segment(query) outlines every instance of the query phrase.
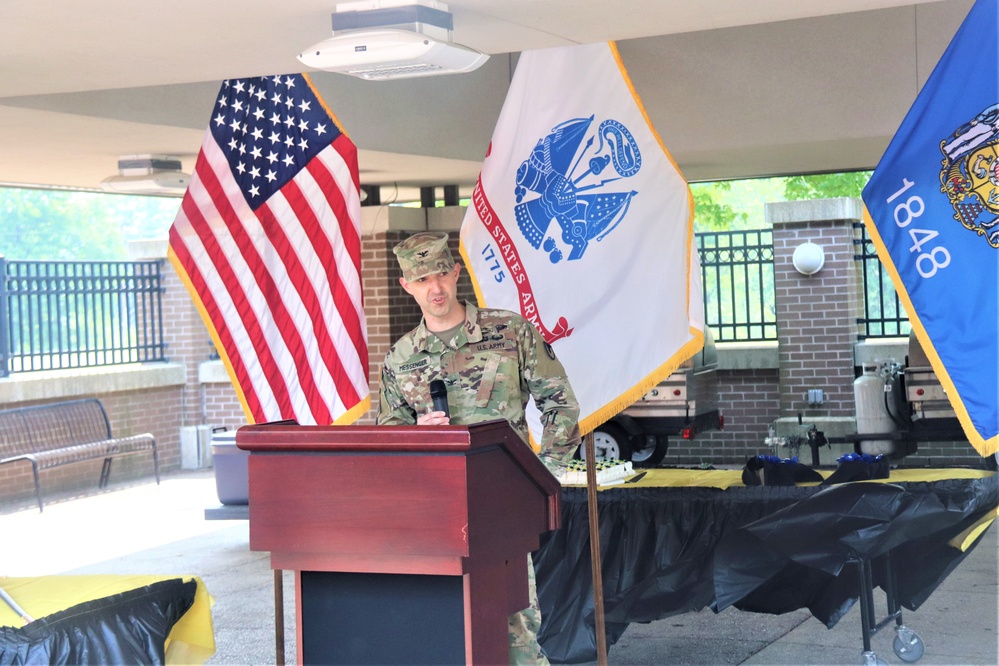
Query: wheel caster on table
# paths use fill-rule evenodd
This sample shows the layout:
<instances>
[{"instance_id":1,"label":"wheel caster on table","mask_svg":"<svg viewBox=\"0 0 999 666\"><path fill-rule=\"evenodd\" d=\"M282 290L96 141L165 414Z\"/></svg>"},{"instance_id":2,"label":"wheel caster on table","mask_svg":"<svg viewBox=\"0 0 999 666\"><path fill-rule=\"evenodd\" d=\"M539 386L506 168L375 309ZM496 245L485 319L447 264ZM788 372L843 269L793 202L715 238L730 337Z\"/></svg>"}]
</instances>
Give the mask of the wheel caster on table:
<instances>
[{"instance_id":1,"label":"wheel caster on table","mask_svg":"<svg viewBox=\"0 0 999 666\"><path fill-rule=\"evenodd\" d=\"M864 661L862 662L863 666L888 666L888 662L882 659L872 652L864 652Z\"/></svg>"},{"instance_id":2,"label":"wheel caster on table","mask_svg":"<svg viewBox=\"0 0 999 666\"><path fill-rule=\"evenodd\" d=\"M871 651L866 651L862 653L863 658L862 665L865 666L887 666L887 663L881 659L877 657L875 653Z\"/></svg>"},{"instance_id":3,"label":"wheel caster on table","mask_svg":"<svg viewBox=\"0 0 999 666\"><path fill-rule=\"evenodd\" d=\"M923 642L917 633L908 628L903 625L896 626L896 636L893 642L893 649L896 655L902 660L906 662L914 662L919 660L924 654L924 646Z\"/></svg>"}]
</instances>

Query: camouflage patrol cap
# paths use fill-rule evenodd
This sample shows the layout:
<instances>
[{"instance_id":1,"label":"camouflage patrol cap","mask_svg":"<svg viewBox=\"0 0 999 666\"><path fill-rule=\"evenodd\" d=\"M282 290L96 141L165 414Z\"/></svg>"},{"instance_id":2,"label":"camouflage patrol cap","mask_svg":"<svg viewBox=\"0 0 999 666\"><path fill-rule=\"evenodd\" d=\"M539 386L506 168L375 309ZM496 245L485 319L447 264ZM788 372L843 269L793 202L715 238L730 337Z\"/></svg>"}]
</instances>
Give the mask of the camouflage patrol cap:
<instances>
[{"instance_id":1,"label":"camouflage patrol cap","mask_svg":"<svg viewBox=\"0 0 999 666\"><path fill-rule=\"evenodd\" d=\"M455 266L455 262L448 247L448 234L444 232L422 232L413 235L396 245L393 249L403 273L404 279L408 282L412 282L428 275L450 271Z\"/></svg>"}]
</instances>

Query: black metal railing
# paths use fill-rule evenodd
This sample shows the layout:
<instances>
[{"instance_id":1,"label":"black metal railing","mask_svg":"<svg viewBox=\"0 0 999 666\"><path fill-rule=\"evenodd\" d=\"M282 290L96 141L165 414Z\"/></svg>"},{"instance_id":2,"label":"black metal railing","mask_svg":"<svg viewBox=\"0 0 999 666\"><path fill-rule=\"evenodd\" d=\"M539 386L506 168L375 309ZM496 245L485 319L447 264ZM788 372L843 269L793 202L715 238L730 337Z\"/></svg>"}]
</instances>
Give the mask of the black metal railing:
<instances>
[{"instance_id":1,"label":"black metal railing","mask_svg":"<svg viewBox=\"0 0 999 666\"><path fill-rule=\"evenodd\" d=\"M889 274L878 258L874 244L862 223L855 223L856 236L854 242L856 249L854 260L861 262L864 313L857 321L859 329L858 339L908 336L911 330L910 322L897 294Z\"/></svg>"},{"instance_id":2,"label":"black metal railing","mask_svg":"<svg viewBox=\"0 0 999 666\"><path fill-rule=\"evenodd\" d=\"M165 360L161 298L163 261L109 262L12 261L0 258L0 376L20 372ZM777 337L773 261L773 235L770 229L697 233L696 238L700 261L706 325L712 329L716 342L776 341ZM862 225L858 225L855 259L862 264L864 316L858 319L858 339L906 336L912 330L889 277Z\"/></svg>"},{"instance_id":3,"label":"black metal railing","mask_svg":"<svg viewBox=\"0 0 999 666\"><path fill-rule=\"evenodd\" d=\"M21 372L100 366L165 360L162 314L162 260L129 262L59 261L30 261L8 260L0 257L0 376Z\"/></svg>"},{"instance_id":4,"label":"black metal railing","mask_svg":"<svg viewBox=\"0 0 999 666\"><path fill-rule=\"evenodd\" d=\"M697 233L696 240L701 266L703 295L705 310L705 324L711 328L716 342L768 341L777 339L773 262L773 233L768 229Z\"/></svg>"}]
</instances>

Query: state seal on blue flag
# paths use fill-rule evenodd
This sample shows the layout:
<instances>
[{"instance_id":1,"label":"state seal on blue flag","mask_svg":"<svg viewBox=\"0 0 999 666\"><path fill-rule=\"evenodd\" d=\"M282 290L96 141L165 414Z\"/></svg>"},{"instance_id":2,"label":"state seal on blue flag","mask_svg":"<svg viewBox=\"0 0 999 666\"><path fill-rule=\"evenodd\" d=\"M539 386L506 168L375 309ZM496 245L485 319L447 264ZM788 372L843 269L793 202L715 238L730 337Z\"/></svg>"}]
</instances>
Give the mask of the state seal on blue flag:
<instances>
[{"instance_id":1,"label":"state seal on blue flag","mask_svg":"<svg viewBox=\"0 0 999 666\"><path fill-rule=\"evenodd\" d=\"M944 155L940 178L943 190L947 195L955 211L955 217L964 227L981 235L994 248L999 248L999 150L999 103L990 105L968 122L955 130L951 136L941 141L941 150Z\"/></svg>"}]
</instances>

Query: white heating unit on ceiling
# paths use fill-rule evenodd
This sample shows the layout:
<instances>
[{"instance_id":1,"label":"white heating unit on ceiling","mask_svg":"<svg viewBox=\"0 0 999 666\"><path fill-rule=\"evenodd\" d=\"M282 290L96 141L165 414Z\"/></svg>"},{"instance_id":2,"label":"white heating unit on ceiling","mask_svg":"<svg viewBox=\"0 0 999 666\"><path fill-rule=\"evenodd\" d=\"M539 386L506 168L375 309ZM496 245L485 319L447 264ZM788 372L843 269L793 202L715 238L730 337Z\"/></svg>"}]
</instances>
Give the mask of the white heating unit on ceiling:
<instances>
[{"instance_id":1,"label":"white heating unit on ceiling","mask_svg":"<svg viewBox=\"0 0 999 666\"><path fill-rule=\"evenodd\" d=\"M384 80L468 72L477 69L487 60L488 56L452 42L453 18L446 4L432 0L370 0L337 4L332 17L333 37L306 49L297 58L310 68L346 74L368 80Z\"/></svg>"},{"instance_id":2,"label":"white heating unit on ceiling","mask_svg":"<svg viewBox=\"0 0 999 666\"><path fill-rule=\"evenodd\" d=\"M181 171L182 166L179 158L167 156L146 154L122 156L118 161L119 174L105 179L101 182L101 186L105 191L118 193L169 196L180 196L184 194L191 180L191 176Z\"/></svg>"}]
</instances>

